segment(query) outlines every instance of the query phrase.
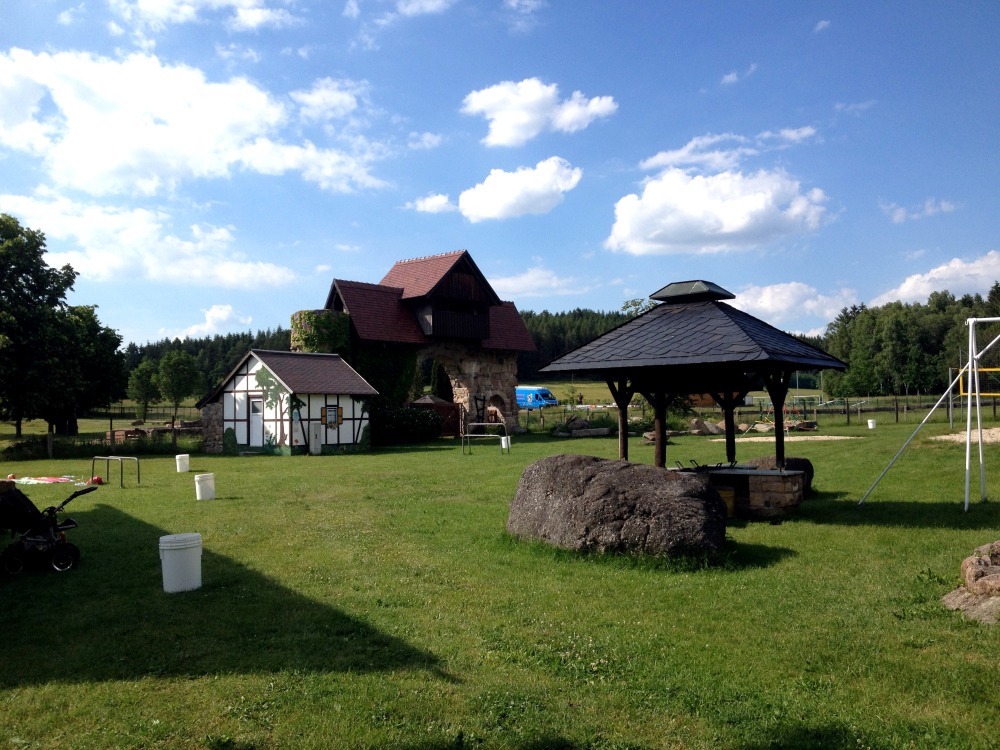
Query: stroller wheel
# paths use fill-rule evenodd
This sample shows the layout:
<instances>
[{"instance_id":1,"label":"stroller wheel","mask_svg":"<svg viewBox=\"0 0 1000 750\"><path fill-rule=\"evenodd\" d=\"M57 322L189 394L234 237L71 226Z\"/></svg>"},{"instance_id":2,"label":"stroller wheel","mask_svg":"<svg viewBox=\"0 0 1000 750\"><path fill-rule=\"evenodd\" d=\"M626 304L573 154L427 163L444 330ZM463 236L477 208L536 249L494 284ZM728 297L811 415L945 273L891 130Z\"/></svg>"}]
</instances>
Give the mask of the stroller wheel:
<instances>
[{"instance_id":1,"label":"stroller wheel","mask_svg":"<svg viewBox=\"0 0 1000 750\"><path fill-rule=\"evenodd\" d=\"M23 556L17 551L7 550L2 555L0 559L0 565L4 574L11 576L17 575L23 572L25 565Z\"/></svg>"},{"instance_id":2,"label":"stroller wheel","mask_svg":"<svg viewBox=\"0 0 1000 750\"><path fill-rule=\"evenodd\" d=\"M50 563L52 568L58 572L64 572L69 570L76 566L80 558L80 551L76 546L68 542L61 542L54 547L50 554Z\"/></svg>"}]
</instances>

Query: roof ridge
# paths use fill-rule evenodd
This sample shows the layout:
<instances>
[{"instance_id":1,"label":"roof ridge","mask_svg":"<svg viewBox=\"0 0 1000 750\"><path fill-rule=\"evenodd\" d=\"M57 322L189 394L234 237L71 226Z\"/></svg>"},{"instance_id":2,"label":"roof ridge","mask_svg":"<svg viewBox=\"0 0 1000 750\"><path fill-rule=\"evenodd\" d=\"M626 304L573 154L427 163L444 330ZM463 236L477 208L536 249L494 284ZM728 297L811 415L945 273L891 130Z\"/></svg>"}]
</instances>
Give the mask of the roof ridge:
<instances>
[{"instance_id":1,"label":"roof ridge","mask_svg":"<svg viewBox=\"0 0 1000 750\"><path fill-rule=\"evenodd\" d=\"M272 355L270 354L281 355L306 356L333 356L338 357L342 356L334 352L311 352L284 350L260 349L251 349L250 352L256 355L257 354Z\"/></svg>"},{"instance_id":2,"label":"roof ridge","mask_svg":"<svg viewBox=\"0 0 1000 750\"><path fill-rule=\"evenodd\" d=\"M459 249L461 250L450 251L424 256L407 259L399 260L395 262L395 265L417 262L457 255L469 252L465 249Z\"/></svg>"}]
</instances>

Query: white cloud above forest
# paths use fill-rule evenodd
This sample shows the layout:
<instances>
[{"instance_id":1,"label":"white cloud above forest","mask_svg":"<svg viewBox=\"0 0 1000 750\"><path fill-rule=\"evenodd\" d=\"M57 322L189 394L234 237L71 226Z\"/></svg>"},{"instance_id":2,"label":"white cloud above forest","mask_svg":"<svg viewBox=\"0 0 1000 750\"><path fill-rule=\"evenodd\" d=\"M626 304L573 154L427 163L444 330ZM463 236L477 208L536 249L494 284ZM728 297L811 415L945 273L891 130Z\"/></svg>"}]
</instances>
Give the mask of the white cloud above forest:
<instances>
[{"instance_id":1,"label":"white cloud above forest","mask_svg":"<svg viewBox=\"0 0 1000 750\"><path fill-rule=\"evenodd\" d=\"M897 300L907 303L916 302L925 303L932 292L946 290L957 296L977 293L985 295L996 281L1000 281L1000 250L990 250L984 255L968 260L954 258L925 272L910 275L898 286L883 293L871 301L872 306L880 306Z\"/></svg>"},{"instance_id":2,"label":"white cloud above forest","mask_svg":"<svg viewBox=\"0 0 1000 750\"><path fill-rule=\"evenodd\" d=\"M506 299L546 298L552 296L565 296L586 293L589 289L580 283L578 279L572 276L560 276L540 263L536 263L533 267L514 275L495 277L489 279L490 284L501 298Z\"/></svg>"},{"instance_id":3,"label":"white cloud above forest","mask_svg":"<svg viewBox=\"0 0 1000 750\"><path fill-rule=\"evenodd\" d=\"M309 89L293 91L287 97L273 94L242 77L211 82L200 69L161 62L156 56L138 53L117 60L79 52L35 53L15 48L0 55L0 146L37 158L54 185L97 195L122 194L154 195L171 192L185 180L224 179L239 169L273 175L291 172L330 191L345 192L384 185L371 174L371 166L384 150L359 132L355 115L364 84L322 78ZM322 125L319 137L335 146L317 145L289 127L296 107L305 122Z\"/></svg>"},{"instance_id":4,"label":"white cloud above forest","mask_svg":"<svg viewBox=\"0 0 1000 750\"><path fill-rule=\"evenodd\" d=\"M245 328L252 324L253 318L240 313L228 304L216 304L207 309L202 309L203 321L178 330L160 328L158 332L161 337L172 339L200 338L213 336L221 332L232 330L238 326Z\"/></svg>"},{"instance_id":5,"label":"white cloud above forest","mask_svg":"<svg viewBox=\"0 0 1000 750\"><path fill-rule=\"evenodd\" d=\"M852 289L842 288L827 294L822 293L812 285L801 282L794 281L769 285L754 285L748 286L739 291L732 305L777 327L789 322L809 317L824 321L833 320L841 309L858 303L856 291Z\"/></svg>"},{"instance_id":6,"label":"white cloud above forest","mask_svg":"<svg viewBox=\"0 0 1000 750\"><path fill-rule=\"evenodd\" d=\"M637 255L723 252L756 248L819 229L825 218L827 197L821 189L805 187L783 168L761 168L749 173L741 168L746 159L808 141L817 135L812 126L763 132L752 138L730 133L698 136L679 149L662 151L640 163L640 168L662 170L643 181L641 191L621 197L615 205L615 220L605 248Z\"/></svg>"},{"instance_id":7,"label":"white cloud above forest","mask_svg":"<svg viewBox=\"0 0 1000 750\"><path fill-rule=\"evenodd\" d=\"M565 193L575 188L582 177L582 170L574 167L564 159L554 156L537 163L534 167L522 167L513 172L495 169L479 184L462 192L459 198L458 207L463 216L472 223L492 219L508 219L530 214L537 215L548 213L563 201Z\"/></svg>"},{"instance_id":8,"label":"white cloud above forest","mask_svg":"<svg viewBox=\"0 0 1000 750\"><path fill-rule=\"evenodd\" d=\"M470 93L465 97L461 110L464 114L484 116L489 122L488 134L481 141L488 146L520 146L545 131L572 133L588 127L594 120L612 115L619 107L612 96L587 97L580 91L574 91L569 98L560 100L558 85L543 83L539 78L528 78L519 82L505 81Z\"/></svg>"}]
</instances>

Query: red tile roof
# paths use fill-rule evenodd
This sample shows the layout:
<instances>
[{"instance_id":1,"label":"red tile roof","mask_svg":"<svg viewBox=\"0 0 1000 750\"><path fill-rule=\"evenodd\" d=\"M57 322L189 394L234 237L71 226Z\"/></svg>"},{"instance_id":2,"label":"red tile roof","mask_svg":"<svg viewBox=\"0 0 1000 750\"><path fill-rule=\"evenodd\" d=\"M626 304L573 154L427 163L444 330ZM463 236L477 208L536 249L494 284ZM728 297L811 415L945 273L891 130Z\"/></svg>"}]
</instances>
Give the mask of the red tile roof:
<instances>
[{"instance_id":1,"label":"red tile roof","mask_svg":"<svg viewBox=\"0 0 1000 750\"><path fill-rule=\"evenodd\" d=\"M422 345L429 344L429 339L423 332L413 312L403 301L427 297L456 266L462 265L461 271L475 274L493 303L490 307L490 336L481 342L482 348L512 351L535 351L535 345L514 304L499 299L466 250L396 262L379 284L334 279L326 304L327 309L340 309L340 302L349 315L357 335L363 340Z\"/></svg>"},{"instance_id":2,"label":"red tile roof","mask_svg":"<svg viewBox=\"0 0 1000 750\"><path fill-rule=\"evenodd\" d=\"M334 284L343 302L358 335L363 340L383 341L397 343L426 344L427 340L413 314L401 304L402 289L395 287L371 284L360 282L335 280Z\"/></svg>"},{"instance_id":3,"label":"red tile roof","mask_svg":"<svg viewBox=\"0 0 1000 750\"><path fill-rule=\"evenodd\" d=\"M443 278L464 256L469 256L466 250L452 252L400 261L396 262L379 284L385 286L398 287L403 290L402 299L427 296Z\"/></svg>"},{"instance_id":4,"label":"red tile roof","mask_svg":"<svg viewBox=\"0 0 1000 750\"><path fill-rule=\"evenodd\" d=\"M534 342L513 302L505 301L499 306L490 307L490 336L482 341L482 348L500 350L523 351L533 352L537 350Z\"/></svg>"}]
</instances>

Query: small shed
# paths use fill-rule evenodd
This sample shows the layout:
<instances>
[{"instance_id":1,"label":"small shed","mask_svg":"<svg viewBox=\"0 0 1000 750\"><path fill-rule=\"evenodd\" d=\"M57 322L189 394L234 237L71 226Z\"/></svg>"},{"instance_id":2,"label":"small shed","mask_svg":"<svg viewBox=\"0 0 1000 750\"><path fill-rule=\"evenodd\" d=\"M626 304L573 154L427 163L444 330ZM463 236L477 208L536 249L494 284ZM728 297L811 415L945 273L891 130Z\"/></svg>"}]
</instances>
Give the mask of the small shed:
<instances>
[{"instance_id":1,"label":"small shed","mask_svg":"<svg viewBox=\"0 0 1000 750\"><path fill-rule=\"evenodd\" d=\"M736 462L734 410L751 390L766 389L778 415L782 413L792 374L797 370L846 369L844 362L724 302L736 296L712 282L696 280L671 283L649 297L660 304L634 319L547 364L540 372L591 373L604 378L619 409L619 451L621 459L627 459L627 406L636 392L643 395L654 408L656 442L654 464L665 467L665 405L671 396L707 393L720 405L725 418L727 461ZM784 467L784 430L778 429L775 434L775 454L778 467Z\"/></svg>"},{"instance_id":2,"label":"small shed","mask_svg":"<svg viewBox=\"0 0 1000 750\"><path fill-rule=\"evenodd\" d=\"M206 436L206 450L211 451L216 441L210 441L210 435L217 431L220 437L229 429L233 430L238 445L247 449L262 448L266 445L282 448L309 446L310 452L319 453L323 446L348 446L358 444L369 421L365 400L378 394L340 355L251 349L217 387L196 405L202 410ZM221 441L216 452L221 451Z\"/></svg>"}]
</instances>

